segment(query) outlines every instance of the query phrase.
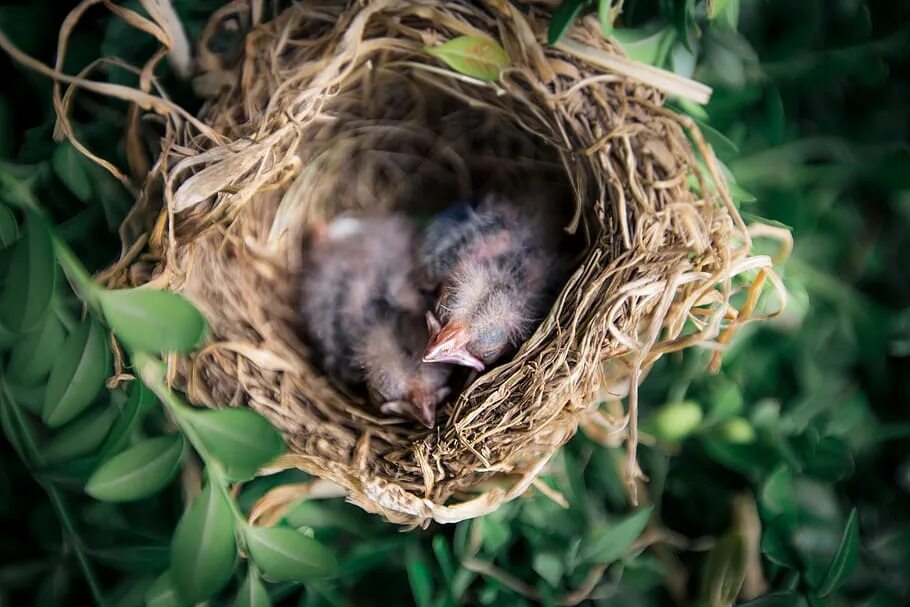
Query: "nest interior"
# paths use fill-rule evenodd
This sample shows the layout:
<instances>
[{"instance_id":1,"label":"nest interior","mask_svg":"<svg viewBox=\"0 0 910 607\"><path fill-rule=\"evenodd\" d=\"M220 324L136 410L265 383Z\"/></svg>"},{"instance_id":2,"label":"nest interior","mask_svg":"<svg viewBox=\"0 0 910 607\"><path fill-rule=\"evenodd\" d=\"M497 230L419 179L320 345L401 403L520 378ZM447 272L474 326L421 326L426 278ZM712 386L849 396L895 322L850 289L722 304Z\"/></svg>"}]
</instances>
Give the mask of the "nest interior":
<instances>
[{"instance_id":1,"label":"nest interior","mask_svg":"<svg viewBox=\"0 0 910 607\"><path fill-rule=\"evenodd\" d=\"M593 404L628 395L634 429L635 385L659 355L716 337L728 310L732 274L748 265L749 237L695 128L663 107L664 96L653 88L604 72L543 43L553 3L384 0L366 3L334 1L299 3L248 33L237 63L212 67L203 78L218 91L197 117L208 129L188 124L170 132L143 199L165 201L154 223L126 252L111 280L113 284L151 284L183 292L201 308L210 322L211 340L201 351L175 363L175 381L194 403L210 407L249 406L267 416L284 433L292 453L277 465L294 466L344 486L349 500L398 523L451 522L483 514L525 490ZM565 205L565 229L581 251L578 266L545 319L513 359L487 372L443 409L434 431L390 421L326 379L300 335L296 301L302 237L309 224L350 210L403 209L426 214L480 190L519 192L528 188L552 190L554 203ZM459 75L424 51L461 35L488 36L503 46L513 63L494 84ZM567 35L587 45L619 54L591 19L574 26ZM234 14L228 8L212 19L209 35Z\"/></svg>"}]
</instances>

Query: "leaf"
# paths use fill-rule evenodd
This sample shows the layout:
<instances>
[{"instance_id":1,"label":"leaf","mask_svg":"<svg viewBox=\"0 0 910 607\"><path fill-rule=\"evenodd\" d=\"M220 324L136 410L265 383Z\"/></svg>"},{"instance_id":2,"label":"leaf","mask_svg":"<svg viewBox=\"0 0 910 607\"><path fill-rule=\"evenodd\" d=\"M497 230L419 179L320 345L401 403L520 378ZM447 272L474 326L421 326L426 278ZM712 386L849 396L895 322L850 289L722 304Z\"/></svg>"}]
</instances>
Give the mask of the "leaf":
<instances>
[{"instance_id":1,"label":"leaf","mask_svg":"<svg viewBox=\"0 0 910 607\"><path fill-rule=\"evenodd\" d=\"M660 440L667 442L679 442L698 429L703 421L703 412L698 403L691 401L678 402L666 404L656 411L652 418L646 422L646 426L653 429L653 431Z\"/></svg>"},{"instance_id":2,"label":"leaf","mask_svg":"<svg viewBox=\"0 0 910 607\"><path fill-rule=\"evenodd\" d=\"M745 579L747 560L745 543L741 535L734 530L725 534L717 543L709 555L702 575L702 598L709 607L727 607L732 606L741 589Z\"/></svg>"},{"instance_id":3,"label":"leaf","mask_svg":"<svg viewBox=\"0 0 910 607\"><path fill-rule=\"evenodd\" d=\"M795 553L789 541L790 524L784 517L779 516L771 519L763 528L760 546L761 552L772 562L782 567L794 569L799 567L799 559Z\"/></svg>"},{"instance_id":4,"label":"leaf","mask_svg":"<svg viewBox=\"0 0 910 607\"><path fill-rule=\"evenodd\" d=\"M591 5L593 0L564 0L554 12L548 28L548 44L555 45L564 35L570 26L575 22L582 10Z\"/></svg>"},{"instance_id":5,"label":"leaf","mask_svg":"<svg viewBox=\"0 0 910 607\"><path fill-rule=\"evenodd\" d=\"M739 152L738 146L723 134L703 120L697 118L693 118L707 143L711 145L718 157L722 158L738 156ZM733 182L732 175L728 171L727 176L728 183Z\"/></svg>"},{"instance_id":6,"label":"leaf","mask_svg":"<svg viewBox=\"0 0 910 607\"><path fill-rule=\"evenodd\" d=\"M117 420L100 449L98 457L102 461L120 452L128 445L134 431L144 415L155 401L154 394L145 387L139 380L133 382L129 398Z\"/></svg>"},{"instance_id":7,"label":"leaf","mask_svg":"<svg viewBox=\"0 0 910 607\"><path fill-rule=\"evenodd\" d=\"M662 29L652 30L644 30L616 28L613 33L614 39L618 41L630 59L642 63L659 67L663 64L676 38L676 34L672 26L669 25Z\"/></svg>"},{"instance_id":8,"label":"leaf","mask_svg":"<svg viewBox=\"0 0 910 607\"><path fill-rule=\"evenodd\" d=\"M432 574L425 560L423 559L422 552L417 544L413 542L409 544L406 552L407 556L405 560L408 578L415 604L419 607L431 607L434 592Z\"/></svg>"},{"instance_id":9,"label":"leaf","mask_svg":"<svg viewBox=\"0 0 910 607\"><path fill-rule=\"evenodd\" d=\"M612 0L599 0L598 5L598 16L604 38L608 38L611 36L613 28L612 13Z\"/></svg>"},{"instance_id":10,"label":"leaf","mask_svg":"<svg viewBox=\"0 0 910 607\"><path fill-rule=\"evenodd\" d=\"M726 4L727 4L727 0L707 0L707 15L710 20L714 20L717 16L723 12Z\"/></svg>"},{"instance_id":11,"label":"leaf","mask_svg":"<svg viewBox=\"0 0 910 607\"><path fill-rule=\"evenodd\" d=\"M89 174L86 169L86 160L78 150L68 141L64 141L55 148L51 159L51 163L55 173L71 192L81 201L87 202L91 199L93 191L92 183Z\"/></svg>"},{"instance_id":12,"label":"leaf","mask_svg":"<svg viewBox=\"0 0 910 607\"><path fill-rule=\"evenodd\" d=\"M46 389L46 385L40 384L33 386L22 386L11 381L7 383L8 393L9 397L14 399L16 403L35 416L40 417L44 404L44 396Z\"/></svg>"},{"instance_id":13,"label":"leaf","mask_svg":"<svg viewBox=\"0 0 910 607\"><path fill-rule=\"evenodd\" d=\"M803 436L794 441L794 445L799 451L804 463L804 471L807 475L831 482L836 482L849 477L853 474L855 464L849 446L842 440L833 436L827 436L820 439Z\"/></svg>"},{"instance_id":14,"label":"leaf","mask_svg":"<svg viewBox=\"0 0 910 607\"><path fill-rule=\"evenodd\" d=\"M234 603L235 607L271 607L271 601L267 592L254 569L251 566L248 570L247 576L239 589Z\"/></svg>"},{"instance_id":15,"label":"leaf","mask_svg":"<svg viewBox=\"0 0 910 607\"><path fill-rule=\"evenodd\" d=\"M4 205L0 204L0 250L14 243L19 237L19 230L18 223L15 216L11 210Z\"/></svg>"},{"instance_id":16,"label":"leaf","mask_svg":"<svg viewBox=\"0 0 910 607\"><path fill-rule=\"evenodd\" d=\"M30 385L37 383L44 379L50 371L56 359L60 356L61 348L65 338L65 329L55 314L47 314L41 324L34 330L22 336L12 349L7 369L10 378L21 384Z\"/></svg>"},{"instance_id":17,"label":"leaf","mask_svg":"<svg viewBox=\"0 0 910 607\"><path fill-rule=\"evenodd\" d=\"M232 408L232 409L194 411L189 416L189 421L196 430L202 443L211 456L221 463L232 480L246 480L252 477L261 467L274 459L284 451L284 443L279 433L260 415L249 409Z\"/></svg>"},{"instance_id":18,"label":"leaf","mask_svg":"<svg viewBox=\"0 0 910 607\"><path fill-rule=\"evenodd\" d=\"M763 507L767 509L769 513L783 516L783 520L789 520L796 515L798 509L794 493L792 473L786 465L780 465L767 479L761 488L761 502Z\"/></svg>"},{"instance_id":19,"label":"leaf","mask_svg":"<svg viewBox=\"0 0 910 607\"><path fill-rule=\"evenodd\" d=\"M3 292L0 295L0 321L10 330L23 333L36 329L48 310L54 289L57 267L55 262L51 235L43 219L30 212L26 216L24 234L15 245Z\"/></svg>"},{"instance_id":20,"label":"leaf","mask_svg":"<svg viewBox=\"0 0 910 607\"><path fill-rule=\"evenodd\" d=\"M628 515L618 522L607 527L595 533L582 541L579 558L583 563L600 564L607 565L619 559L642 533L650 517L654 506L647 506Z\"/></svg>"},{"instance_id":21,"label":"leaf","mask_svg":"<svg viewBox=\"0 0 910 607\"><path fill-rule=\"evenodd\" d=\"M174 533L171 550L172 559L171 578L181 596L195 604L216 594L231 578L236 557L236 545L233 515L224 495L209 482L200 494L183 514Z\"/></svg>"},{"instance_id":22,"label":"leaf","mask_svg":"<svg viewBox=\"0 0 910 607\"><path fill-rule=\"evenodd\" d=\"M543 551L534 555L531 568L553 588L558 588L561 580L565 571L565 560L560 554L550 551Z\"/></svg>"},{"instance_id":23,"label":"leaf","mask_svg":"<svg viewBox=\"0 0 910 607\"><path fill-rule=\"evenodd\" d=\"M857 519L857 510L853 508L850 514L839 546L833 558L821 583L817 589L819 596L826 597L835 591L851 574L856 564L859 545L859 535Z\"/></svg>"},{"instance_id":24,"label":"leaf","mask_svg":"<svg viewBox=\"0 0 910 607\"><path fill-rule=\"evenodd\" d=\"M88 407L98 394L111 371L111 353L108 345L106 333L99 324L88 319L68 336L61 347L50 373L47 386L42 417L46 424L52 427L58 427L68 422Z\"/></svg>"},{"instance_id":25,"label":"leaf","mask_svg":"<svg viewBox=\"0 0 910 607\"><path fill-rule=\"evenodd\" d=\"M180 295L166 291L139 288L121 290L103 291L98 298L106 320L117 337L132 350L154 353L185 352L193 351L202 341L206 330L205 318L190 302Z\"/></svg>"},{"instance_id":26,"label":"leaf","mask_svg":"<svg viewBox=\"0 0 910 607\"><path fill-rule=\"evenodd\" d=\"M511 65L510 59L503 48L496 42L486 37L480 36L460 36L436 47L425 47L425 51L443 61L458 72L483 80L497 80L501 70Z\"/></svg>"},{"instance_id":27,"label":"leaf","mask_svg":"<svg viewBox=\"0 0 910 607\"><path fill-rule=\"evenodd\" d=\"M112 406L107 407L86 413L66 426L47 443L42 448L43 457L48 464L58 463L91 453L102 443L112 425L117 413Z\"/></svg>"},{"instance_id":28,"label":"leaf","mask_svg":"<svg viewBox=\"0 0 910 607\"><path fill-rule=\"evenodd\" d=\"M338 565L335 555L320 543L291 529L280 527L247 527L244 532L248 549L252 559L268 578L275 581L306 581L333 576L336 572Z\"/></svg>"},{"instance_id":29,"label":"leaf","mask_svg":"<svg viewBox=\"0 0 910 607\"><path fill-rule=\"evenodd\" d=\"M145 595L145 603L146 607L184 607L187 603L179 596L170 576L171 572L167 570L155 580L148 589Z\"/></svg>"},{"instance_id":30,"label":"leaf","mask_svg":"<svg viewBox=\"0 0 910 607\"><path fill-rule=\"evenodd\" d=\"M176 433L146 440L137 444L102 464L92 475L85 488L86 493L99 500L117 502L140 500L153 494L164 488L176 474L183 456L185 445L182 435Z\"/></svg>"}]
</instances>

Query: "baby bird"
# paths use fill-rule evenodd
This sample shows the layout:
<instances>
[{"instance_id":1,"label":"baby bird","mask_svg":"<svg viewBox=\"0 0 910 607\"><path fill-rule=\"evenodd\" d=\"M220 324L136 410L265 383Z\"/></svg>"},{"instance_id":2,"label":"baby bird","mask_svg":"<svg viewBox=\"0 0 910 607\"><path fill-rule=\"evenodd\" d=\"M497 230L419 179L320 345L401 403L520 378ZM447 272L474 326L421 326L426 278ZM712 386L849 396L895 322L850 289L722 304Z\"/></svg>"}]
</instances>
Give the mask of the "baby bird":
<instances>
[{"instance_id":1,"label":"baby bird","mask_svg":"<svg viewBox=\"0 0 910 607\"><path fill-rule=\"evenodd\" d=\"M328 373L349 384L365 383L371 399L383 413L407 415L430 428L434 425L436 407L448 393L447 381L452 367L426 364L420 360L427 336L422 317L428 309L428 301L416 286L414 262L415 234L411 222L401 215L354 217L344 216L315 228L309 238L301 290L301 305L305 327L312 344L323 358L323 366Z\"/></svg>"},{"instance_id":2,"label":"baby bird","mask_svg":"<svg viewBox=\"0 0 910 607\"><path fill-rule=\"evenodd\" d=\"M431 429L435 421L436 406L451 392L447 384L452 370L451 366L426 363L420 361L429 336L420 315L402 311L393 311L388 315L384 315L379 322L367 329L355 351L354 359L363 370L367 387L372 401L380 404L381 413L411 417Z\"/></svg>"},{"instance_id":3,"label":"baby bird","mask_svg":"<svg viewBox=\"0 0 910 607\"><path fill-rule=\"evenodd\" d=\"M439 285L440 292L435 314L427 312L427 323L431 338L423 357L424 362L451 363L469 367L479 372L518 347L530 334L535 324L545 311L564 264L557 250L558 223L547 217L541 205L520 207L502 198L488 195L475 209L465 203L441 214L428 226L421 243L419 254L423 284L429 288Z\"/></svg>"}]
</instances>

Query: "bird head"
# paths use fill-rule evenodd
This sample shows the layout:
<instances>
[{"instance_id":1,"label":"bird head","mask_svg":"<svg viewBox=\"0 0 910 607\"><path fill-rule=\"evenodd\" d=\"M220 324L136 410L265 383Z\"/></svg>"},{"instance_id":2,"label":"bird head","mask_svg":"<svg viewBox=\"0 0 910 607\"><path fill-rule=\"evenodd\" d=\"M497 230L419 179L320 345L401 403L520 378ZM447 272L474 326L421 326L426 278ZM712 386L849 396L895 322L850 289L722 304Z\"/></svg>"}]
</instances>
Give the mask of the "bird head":
<instances>
[{"instance_id":1,"label":"bird head","mask_svg":"<svg viewBox=\"0 0 910 607\"><path fill-rule=\"evenodd\" d=\"M447 386L433 390L425 390L418 386L413 386L407 399L388 401L381 404L380 411L385 414L399 415L413 419L430 429L434 427L437 405L451 392Z\"/></svg>"}]
</instances>

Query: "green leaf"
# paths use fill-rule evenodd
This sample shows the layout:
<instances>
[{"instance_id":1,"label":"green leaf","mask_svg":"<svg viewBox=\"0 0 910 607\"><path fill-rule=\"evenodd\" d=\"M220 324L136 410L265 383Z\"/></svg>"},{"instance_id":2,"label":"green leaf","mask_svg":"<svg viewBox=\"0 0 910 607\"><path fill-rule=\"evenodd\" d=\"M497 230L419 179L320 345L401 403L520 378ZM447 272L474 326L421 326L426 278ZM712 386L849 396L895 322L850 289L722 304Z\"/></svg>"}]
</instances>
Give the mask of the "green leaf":
<instances>
[{"instance_id":1,"label":"green leaf","mask_svg":"<svg viewBox=\"0 0 910 607\"><path fill-rule=\"evenodd\" d=\"M548 43L553 46L561 39L571 25L575 22L582 10L591 5L594 0L564 0L554 12L548 28Z\"/></svg>"},{"instance_id":2,"label":"green leaf","mask_svg":"<svg viewBox=\"0 0 910 607\"><path fill-rule=\"evenodd\" d=\"M408 578L415 603L418 607L431 607L434 593L432 574L423 556L418 544L412 542L409 544L406 552L407 556L405 560Z\"/></svg>"},{"instance_id":3,"label":"green leaf","mask_svg":"<svg viewBox=\"0 0 910 607\"><path fill-rule=\"evenodd\" d=\"M619 42L630 59L643 63L659 67L663 65L676 39L676 31L669 25L662 29L654 30L641 30L616 28L613 32L613 38Z\"/></svg>"},{"instance_id":4,"label":"green leaf","mask_svg":"<svg viewBox=\"0 0 910 607\"><path fill-rule=\"evenodd\" d=\"M36 329L48 310L54 289L57 267L55 262L51 235L43 219L32 213L27 213L23 237L15 245L3 292L0 295L0 321L10 330L23 333Z\"/></svg>"},{"instance_id":5,"label":"green leaf","mask_svg":"<svg viewBox=\"0 0 910 607\"><path fill-rule=\"evenodd\" d=\"M170 576L172 572L166 571L155 580L148 589L145 595L145 603L146 607L185 607L188 603L179 596Z\"/></svg>"},{"instance_id":6,"label":"green leaf","mask_svg":"<svg viewBox=\"0 0 910 607\"><path fill-rule=\"evenodd\" d=\"M789 541L790 524L786 517L778 516L771 519L763 528L760 547L762 553L772 562L782 567L794 569L799 567L799 559Z\"/></svg>"},{"instance_id":7,"label":"green leaf","mask_svg":"<svg viewBox=\"0 0 910 607\"><path fill-rule=\"evenodd\" d=\"M604 38L609 38L611 35L613 30L612 11L612 0L599 0L598 5L598 16Z\"/></svg>"},{"instance_id":8,"label":"green leaf","mask_svg":"<svg viewBox=\"0 0 910 607\"><path fill-rule=\"evenodd\" d=\"M857 510L853 508L850 514L839 546L831 562L821 583L817 589L819 595L824 598L834 592L851 574L856 564L859 545L859 535L857 519Z\"/></svg>"},{"instance_id":9,"label":"green leaf","mask_svg":"<svg viewBox=\"0 0 910 607\"><path fill-rule=\"evenodd\" d=\"M171 577L181 595L193 603L201 602L217 593L232 577L236 555L235 530L233 516L229 505L220 491L209 482L181 517L174 534L171 551L172 556Z\"/></svg>"},{"instance_id":10,"label":"green leaf","mask_svg":"<svg viewBox=\"0 0 910 607\"><path fill-rule=\"evenodd\" d=\"M14 243L19 237L19 230L18 223L15 216L11 210L4 205L0 204L0 250Z\"/></svg>"},{"instance_id":11,"label":"green leaf","mask_svg":"<svg viewBox=\"0 0 910 607\"><path fill-rule=\"evenodd\" d=\"M854 468L853 456L848 445L842 440L833 436L827 436L820 439L803 436L793 444L799 451L804 463L804 474L831 482L836 482L849 477L853 474Z\"/></svg>"},{"instance_id":12,"label":"green leaf","mask_svg":"<svg viewBox=\"0 0 910 607\"><path fill-rule=\"evenodd\" d=\"M192 351L202 342L206 329L205 317L186 299L177 294L166 291L139 288L122 290L104 291L98 297L106 320L117 337L131 349L151 353L186 352Z\"/></svg>"},{"instance_id":13,"label":"green leaf","mask_svg":"<svg viewBox=\"0 0 910 607\"><path fill-rule=\"evenodd\" d=\"M238 590L234 605L237 607L271 607L271 601L265 588L255 571L251 566L243 583Z\"/></svg>"},{"instance_id":14,"label":"green leaf","mask_svg":"<svg viewBox=\"0 0 910 607\"><path fill-rule=\"evenodd\" d=\"M579 556L581 562L607 565L621 558L632 544L642 533L650 517L654 506L647 506L628 515L618 522L603 529L582 540Z\"/></svg>"},{"instance_id":15,"label":"green leaf","mask_svg":"<svg viewBox=\"0 0 910 607\"><path fill-rule=\"evenodd\" d=\"M704 121L694 117L693 120L698 126L706 142L712 147L719 158L736 157L739 153L738 146L734 143L722 133ZM731 174L727 171L727 179L728 183L735 183Z\"/></svg>"},{"instance_id":16,"label":"green leaf","mask_svg":"<svg viewBox=\"0 0 910 607\"><path fill-rule=\"evenodd\" d=\"M47 314L38 328L22 336L18 342L12 348L7 369L10 378L25 385L31 385L39 382L48 375L56 359L60 356L61 348L65 338L65 329L55 314Z\"/></svg>"},{"instance_id":17,"label":"green leaf","mask_svg":"<svg viewBox=\"0 0 910 607\"><path fill-rule=\"evenodd\" d=\"M741 589L745 579L747 559L745 543L741 535L734 530L725 534L717 543L709 555L702 575L702 600L710 607L727 607L732 606Z\"/></svg>"},{"instance_id":18,"label":"green leaf","mask_svg":"<svg viewBox=\"0 0 910 607\"><path fill-rule=\"evenodd\" d=\"M46 444L41 448L45 461L49 464L58 463L91 453L102 443L112 424L118 412L113 407L109 406L104 408L88 412L67 425Z\"/></svg>"},{"instance_id":19,"label":"green leaf","mask_svg":"<svg viewBox=\"0 0 910 607\"><path fill-rule=\"evenodd\" d=\"M268 578L275 581L306 581L334 576L338 566L336 556L316 540L301 534L294 530L280 527L247 527L244 532L248 549L252 559Z\"/></svg>"},{"instance_id":20,"label":"green leaf","mask_svg":"<svg viewBox=\"0 0 910 607\"><path fill-rule=\"evenodd\" d=\"M565 558L561 554L550 551L543 551L535 554L532 561L532 569L551 586L557 589L565 572Z\"/></svg>"},{"instance_id":21,"label":"green leaf","mask_svg":"<svg viewBox=\"0 0 910 607\"><path fill-rule=\"evenodd\" d=\"M107 339L107 334L99 324L91 320L86 320L66 338L52 367L46 391L42 417L46 424L52 427L58 427L68 422L84 410L97 396L111 371L111 354Z\"/></svg>"},{"instance_id":22,"label":"green leaf","mask_svg":"<svg viewBox=\"0 0 910 607\"><path fill-rule=\"evenodd\" d=\"M707 15L710 20L714 20L718 15L723 13L728 0L707 0Z\"/></svg>"},{"instance_id":23,"label":"green leaf","mask_svg":"<svg viewBox=\"0 0 910 607\"><path fill-rule=\"evenodd\" d=\"M653 431L660 440L667 442L680 442L699 428L703 420L703 412L697 402L689 401L665 404L657 411L651 419L645 422L645 426Z\"/></svg>"},{"instance_id":24,"label":"green leaf","mask_svg":"<svg viewBox=\"0 0 910 607\"><path fill-rule=\"evenodd\" d=\"M129 443L135 430L145 413L149 411L155 400L154 394L145 387L139 380L133 382L130 393L129 399L120 414L117 420L100 449L98 457L102 461L122 451Z\"/></svg>"},{"instance_id":25,"label":"green leaf","mask_svg":"<svg viewBox=\"0 0 910 607\"><path fill-rule=\"evenodd\" d=\"M40 384L33 386L24 386L9 381L7 384L8 394L18 404L35 416L40 417L44 406L44 395L46 391L46 385Z\"/></svg>"},{"instance_id":26,"label":"green leaf","mask_svg":"<svg viewBox=\"0 0 910 607\"><path fill-rule=\"evenodd\" d=\"M262 416L247 408L234 408L230 409L193 411L187 418L196 430L202 443L211 456L221 463L232 480L246 480L252 477L261 467L274 459L284 451L284 444L280 435Z\"/></svg>"},{"instance_id":27,"label":"green leaf","mask_svg":"<svg viewBox=\"0 0 910 607\"><path fill-rule=\"evenodd\" d=\"M503 48L496 42L489 38L481 36L460 36L436 47L425 47L425 51L443 61L449 66L459 72L483 80L497 80L501 70L511 65L510 59Z\"/></svg>"},{"instance_id":28,"label":"green leaf","mask_svg":"<svg viewBox=\"0 0 910 607\"><path fill-rule=\"evenodd\" d=\"M92 475L85 488L86 493L99 500L117 502L140 500L158 492L166 486L178 471L185 447L182 435L176 433L146 440L137 444L102 464Z\"/></svg>"},{"instance_id":29,"label":"green leaf","mask_svg":"<svg viewBox=\"0 0 910 607\"><path fill-rule=\"evenodd\" d=\"M93 190L92 183L87 170L85 157L67 140L55 147L51 160L54 171L59 178L76 197L83 202L87 202L91 199Z\"/></svg>"}]
</instances>

